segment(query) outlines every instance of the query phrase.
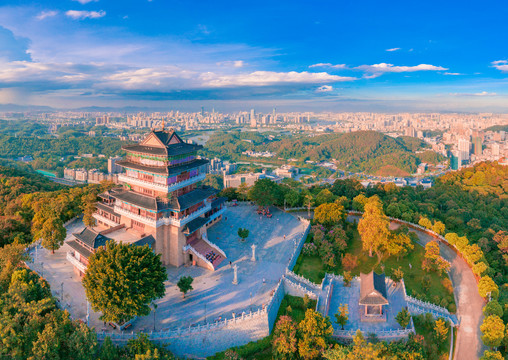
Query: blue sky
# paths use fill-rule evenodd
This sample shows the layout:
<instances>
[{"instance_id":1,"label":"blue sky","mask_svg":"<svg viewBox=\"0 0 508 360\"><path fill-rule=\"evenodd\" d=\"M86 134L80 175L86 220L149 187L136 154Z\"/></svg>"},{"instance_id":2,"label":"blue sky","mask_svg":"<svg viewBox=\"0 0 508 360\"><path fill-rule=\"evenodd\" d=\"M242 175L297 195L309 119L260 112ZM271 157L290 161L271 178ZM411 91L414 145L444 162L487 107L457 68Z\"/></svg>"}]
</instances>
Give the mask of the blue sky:
<instances>
[{"instance_id":1,"label":"blue sky","mask_svg":"<svg viewBox=\"0 0 508 360\"><path fill-rule=\"evenodd\" d=\"M286 110L386 111L459 111L508 112L508 4L504 1L318 1L242 1L104 0L22 1L4 0L0 6L0 103L44 105L62 108L86 106L145 106L196 109L203 105L226 111L254 107L261 109L275 107Z\"/></svg>"}]
</instances>

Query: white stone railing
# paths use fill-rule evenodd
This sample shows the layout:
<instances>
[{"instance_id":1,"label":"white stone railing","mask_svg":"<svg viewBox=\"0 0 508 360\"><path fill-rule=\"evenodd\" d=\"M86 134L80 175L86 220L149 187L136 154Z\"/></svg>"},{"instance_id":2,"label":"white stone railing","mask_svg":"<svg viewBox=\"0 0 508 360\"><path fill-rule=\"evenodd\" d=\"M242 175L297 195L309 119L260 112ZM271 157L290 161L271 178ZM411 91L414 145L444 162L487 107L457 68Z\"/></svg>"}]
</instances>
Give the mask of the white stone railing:
<instances>
[{"instance_id":1,"label":"white stone railing","mask_svg":"<svg viewBox=\"0 0 508 360\"><path fill-rule=\"evenodd\" d=\"M414 328L408 328L410 329L394 330L381 330L373 331L377 337L382 338L401 338L409 336L409 334L414 333ZM340 338L352 338L357 334L358 329L354 330L334 330L333 337Z\"/></svg>"},{"instance_id":2,"label":"white stone railing","mask_svg":"<svg viewBox=\"0 0 508 360\"><path fill-rule=\"evenodd\" d=\"M81 263L71 252L67 252L66 257L66 259L79 269L81 272L85 273L87 268L85 264Z\"/></svg>"},{"instance_id":3,"label":"white stone railing","mask_svg":"<svg viewBox=\"0 0 508 360\"><path fill-rule=\"evenodd\" d=\"M306 278L302 276L295 273L287 268L286 269L286 274L293 277L297 280L303 283L312 288L317 290L321 290L321 286L312 282Z\"/></svg>"},{"instance_id":4,"label":"white stone railing","mask_svg":"<svg viewBox=\"0 0 508 360\"><path fill-rule=\"evenodd\" d=\"M134 184L152 189L167 192L171 192L186 186L205 179L206 175L207 174L203 173L188 179L178 182L167 185L143 180L123 174L118 175L118 179L120 182L124 182Z\"/></svg>"},{"instance_id":5,"label":"white stone railing","mask_svg":"<svg viewBox=\"0 0 508 360\"><path fill-rule=\"evenodd\" d=\"M97 213L93 213L92 216L97 220L99 220L113 227L120 225L120 223L118 223L101 215Z\"/></svg>"},{"instance_id":6,"label":"white stone railing","mask_svg":"<svg viewBox=\"0 0 508 360\"><path fill-rule=\"evenodd\" d=\"M203 241L204 241L210 246L214 248L221 253L221 254L224 258L228 258L227 257L224 251L217 245L208 240L207 235L205 232L202 236Z\"/></svg>"},{"instance_id":7,"label":"white stone railing","mask_svg":"<svg viewBox=\"0 0 508 360\"><path fill-rule=\"evenodd\" d=\"M451 315L447 309L443 307L427 302L414 298L408 295L405 296L406 302L415 304L417 306L422 307L436 311L444 314L449 316Z\"/></svg>"},{"instance_id":8,"label":"white stone railing","mask_svg":"<svg viewBox=\"0 0 508 360\"><path fill-rule=\"evenodd\" d=\"M205 201L205 206L185 217L178 219L170 217L164 217L161 219L157 220L154 226L159 227L157 226L166 225L182 226L192 220L200 216L211 209L211 204L207 201Z\"/></svg>"},{"instance_id":9,"label":"white stone railing","mask_svg":"<svg viewBox=\"0 0 508 360\"><path fill-rule=\"evenodd\" d=\"M305 287L300 284L296 283L292 281L287 277L284 277L284 280L283 280L287 285L292 286L308 295L311 299L317 299L319 296L319 294L317 294L310 289L309 289Z\"/></svg>"},{"instance_id":10,"label":"white stone railing","mask_svg":"<svg viewBox=\"0 0 508 360\"><path fill-rule=\"evenodd\" d=\"M140 222L146 225L148 225L154 227L156 226L157 222L155 219L153 219L133 213L120 207L120 206L115 205L113 210L119 214L124 215L130 218Z\"/></svg>"},{"instance_id":11,"label":"white stone railing","mask_svg":"<svg viewBox=\"0 0 508 360\"><path fill-rule=\"evenodd\" d=\"M193 252L197 257L204 261L213 268L213 264L202 254L189 244L188 244L184 246L183 249L184 252L189 250Z\"/></svg>"}]
</instances>

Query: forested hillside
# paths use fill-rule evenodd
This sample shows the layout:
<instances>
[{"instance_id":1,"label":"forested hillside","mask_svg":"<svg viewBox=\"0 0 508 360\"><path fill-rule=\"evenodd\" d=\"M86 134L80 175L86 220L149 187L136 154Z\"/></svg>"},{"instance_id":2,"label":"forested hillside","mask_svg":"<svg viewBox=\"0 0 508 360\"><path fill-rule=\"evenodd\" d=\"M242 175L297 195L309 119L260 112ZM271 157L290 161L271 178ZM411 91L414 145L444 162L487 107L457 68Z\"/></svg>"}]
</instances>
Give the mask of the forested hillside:
<instances>
[{"instance_id":1,"label":"forested hillside","mask_svg":"<svg viewBox=\"0 0 508 360\"><path fill-rule=\"evenodd\" d=\"M269 137L265 134L240 132L218 133L214 134L205 146L205 153L239 161L242 157L241 153L248 150L257 151L269 151L275 153L277 158L319 161L328 161L335 159L338 167L349 171L385 175L389 174L404 175L415 172L417 165L421 162L438 163L444 160L442 156L428 149L427 145L419 139L407 137L393 138L374 131L361 131L352 133L338 134L328 134L311 137L304 135Z\"/></svg>"}]
</instances>

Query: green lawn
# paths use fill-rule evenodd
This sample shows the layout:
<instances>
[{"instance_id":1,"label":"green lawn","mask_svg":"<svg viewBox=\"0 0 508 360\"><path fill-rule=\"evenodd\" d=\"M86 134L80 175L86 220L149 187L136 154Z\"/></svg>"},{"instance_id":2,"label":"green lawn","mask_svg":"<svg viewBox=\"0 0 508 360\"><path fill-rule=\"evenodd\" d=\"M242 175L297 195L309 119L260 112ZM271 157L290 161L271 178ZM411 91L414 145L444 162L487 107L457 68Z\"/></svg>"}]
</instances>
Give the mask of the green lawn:
<instances>
[{"instance_id":1,"label":"green lawn","mask_svg":"<svg viewBox=\"0 0 508 360\"><path fill-rule=\"evenodd\" d=\"M272 348L271 344L272 340L272 334L262 339L242 346L231 348L234 351L244 360L268 360L272 359ZM305 306L303 298L287 295L286 294L280 305L275 324L276 324L280 316L285 315L290 315L297 324L304 319L306 309L315 309L317 301L309 299L309 303ZM225 357L225 352L221 352L207 358L210 360L223 360ZM289 313L288 311L288 306L292 307Z\"/></svg>"},{"instance_id":2,"label":"green lawn","mask_svg":"<svg viewBox=\"0 0 508 360\"><path fill-rule=\"evenodd\" d=\"M446 307L451 311L455 312L455 303L453 294L448 291L441 281L449 277L445 274L441 275L435 272L427 272L422 270L421 266L425 251L421 245L414 243L414 249L409 252L406 256L399 259L395 257L389 257L383 258L379 264L377 256L369 257L367 252L363 252L360 236L358 232L354 230L346 251L358 257L358 265L352 272L353 276L361 273L367 273L374 269L377 272L382 272L382 267L384 264L384 270L387 276L391 276L394 269L401 267L404 273L404 280L408 295ZM334 269L325 269L319 256L306 256L301 253L295 265L294 272L301 275L318 284L322 281L326 272L340 274L344 271L340 262ZM425 277L428 281L428 285L424 288L424 281ZM310 235L306 241L313 241Z\"/></svg>"}]
</instances>

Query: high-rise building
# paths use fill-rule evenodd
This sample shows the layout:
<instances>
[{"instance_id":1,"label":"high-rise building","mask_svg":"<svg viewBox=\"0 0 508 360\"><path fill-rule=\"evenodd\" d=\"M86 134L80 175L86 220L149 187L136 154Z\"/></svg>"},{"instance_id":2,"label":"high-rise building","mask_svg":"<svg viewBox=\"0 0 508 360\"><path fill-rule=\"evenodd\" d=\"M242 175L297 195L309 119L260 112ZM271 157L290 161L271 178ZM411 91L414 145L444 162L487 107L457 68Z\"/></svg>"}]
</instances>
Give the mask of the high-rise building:
<instances>
[{"instance_id":1,"label":"high-rise building","mask_svg":"<svg viewBox=\"0 0 508 360\"><path fill-rule=\"evenodd\" d=\"M464 138L460 138L458 141L458 149L461 155L461 159L464 160L469 160L471 144L469 140Z\"/></svg>"},{"instance_id":2,"label":"high-rise building","mask_svg":"<svg viewBox=\"0 0 508 360\"><path fill-rule=\"evenodd\" d=\"M252 109L250 115L250 125L251 127L255 127L257 126L257 122L254 109Z\"/></svg>"},{"instance_id":3,"label":"high-rise building","mask_svg":"<svg viewBox=\"0 0 508 360\"><path fill-rule=\"evenodd\" d=\"M117 162L122 160L123 158L119 156L115 156L117 157L110 157L108 160L108 173L112 174L116 174L121 172L122 170L121 166L118 165Z\"/></svg>"},{"instance_id":4,"label":"high-rise building","mask_svg":"<svg viewBox=\"0 0 508 360\"><path fill-rule=\"evenodd\" d=\"M478 156L481 155L482 155L482 140L481 136L474 136L472 139L473 153Z\"/></svg>"},{"instance_id":5,"label":"high-rise building","mask_svg":"<svg viewBox=\"0 0 508 360\"><path fill-rule=\"evenodd\" d=\"M96 239L99 235L107 240L90 243L85 252L80 244L68 242L74 252L68 255L79 272L84 274L90 253L110 240L138 245L144 243L151 245L152 249L159 254L164 265L180 266L186 264L194 264L213 270L226 258L226 254L207 239L207 227L221 219L224 211L224 198L217 198L215 189L204 187L197 187L196 183L205 178L208 160L197 157L197 151L203 146L186 143L172 130L152 130L141 143L121 147L127 154L124 160L116 162L126 170L117 177L122 185L98 196L102 199L97 205L97 210L93 215L98 225L82 234L75 234L76 240L86 243L87 239Z\"/></svg>"}]
</instances>

